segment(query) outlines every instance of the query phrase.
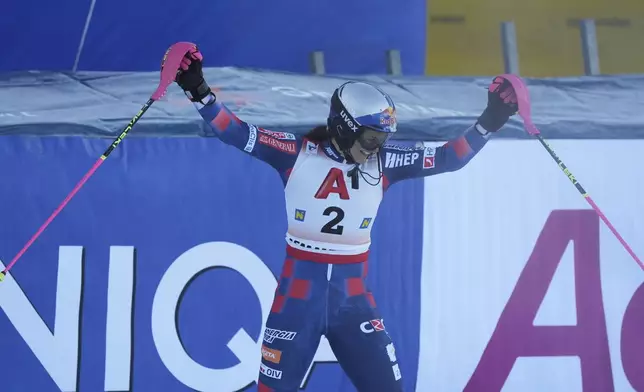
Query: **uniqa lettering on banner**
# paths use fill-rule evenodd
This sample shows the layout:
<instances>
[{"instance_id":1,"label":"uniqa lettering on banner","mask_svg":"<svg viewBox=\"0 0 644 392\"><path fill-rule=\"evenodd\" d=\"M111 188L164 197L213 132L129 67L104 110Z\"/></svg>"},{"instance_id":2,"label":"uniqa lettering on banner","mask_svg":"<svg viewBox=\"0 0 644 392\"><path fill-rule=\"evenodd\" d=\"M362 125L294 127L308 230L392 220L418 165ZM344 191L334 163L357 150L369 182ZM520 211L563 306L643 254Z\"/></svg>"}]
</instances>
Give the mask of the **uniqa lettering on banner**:
<instances>
[{"instance_id":1,"label":"uniqa lettering on banner","mask_svg":"<svg viewBox=\"0 0 644 392\"><path fill-rule=\"evenodd\" d=\"M240 361L237 365L222 369L213 369L203 366L192 359L181 345L175 321L180 296L194 276L207 269L224 267L237 271L250 283L260 302L263 326L268 316L277 282L269 268L254 253L243 247L229 242L210 242L195 246L181 255L169 266L157 287L152 306L151 329L155 346L161 360L170 373L184 385L199 391L240 391L256 381L259 374L261 358L261 344L264 333L263 327L256 341L241 327L228 342L227 346ZM0 306L40 363L61 391L74 392L78 390L80 370L79 351L81 335L81 317L83 278L83 246L60 246L59 251L54 333L52 333L10 273L0 287ZM108 281L105 369L104 391L122 391L131 389L133 344L134 246L112 246L110 250ZM324 337L301 385L306 384L316 362L338 362Z\"/></svg>"},{"instance_id":2,"label":"uniqa lettering on banner","mask_svg":"<svg viewBox=\"0 0 644 392\"><path fill-rule=\"evenodd\" d=\"M621 342L609 342L606 331L606 314L603 308L599 260L599 220L592 210L564 210L551 213L481 358L464 390L470 392L502 389L516 358L524 356L580 356L583 390L614 391L613 369L620 366L634 390L644 390L644 373L640 371L644 353L641 324L644 319L644 282L635 290L621 316ZM179 297L191 279L205 269L224 267L237 271L251 284L260 301L263 322L266 320L277 281L266 265L254 254L241 246L224 242L210 242L193 247L177 258L166 271L156 290L152 306L152 337L163 364L175 378L188 387L202 391L238 391L253 383L258 377L263 331L255 340L240 328L226 344L241 362L225 369L209 369L192 360L181 345L175 323ZM59 251L54 328L52 333L13 276L9 274L0 286L0 307L45 370L61 391L77 391L79 383L79 348L81 344L81 307L90 305L82 303L84 248L79 246L60 246ZM130 390L132 377L132 347L134 276L134 247L114 246L110 248L107 299L105 371L104 391ZM567 245L570 240L575 241L575 279L578 322L576 326L533 326L532 321ZM324 338L309 371L316 362L336 362ZM620 358L611 358L608 346L619 344Z\"/></svg>"}]
</instances>

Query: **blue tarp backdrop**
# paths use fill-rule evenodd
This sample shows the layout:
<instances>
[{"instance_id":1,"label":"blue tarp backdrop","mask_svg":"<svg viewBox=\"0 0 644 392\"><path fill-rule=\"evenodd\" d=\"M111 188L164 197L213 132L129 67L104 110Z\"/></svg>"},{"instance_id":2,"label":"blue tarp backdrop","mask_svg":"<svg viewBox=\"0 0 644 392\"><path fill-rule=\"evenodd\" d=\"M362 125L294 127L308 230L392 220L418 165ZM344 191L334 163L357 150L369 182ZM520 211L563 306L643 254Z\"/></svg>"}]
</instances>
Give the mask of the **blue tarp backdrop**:
<instances>
[{"instance_id":1,"label":"blue tarp backdrop","mask_svg":"<svg viewBox=\"0 0 644 392\"><path fill-rule=\"evenodd\" d=\"M322 2L304 2L296 0L283 0L278 3L262 1L207 1L101 0L64 0L53 2L38 0L10 1L7 12L0 13L0 37L11 37L3 47L3 53L0 57L0 71L27 70L71 71L78 56L78 70L119 71L153 71L158 69L160 57L170 45L178 41L196 42L208 57L211 66L240 66L304 72L309 72L309 52L322 49L326 55L326 64L328 72L367 73L385 73L385 50L400 49L405 73L419 75L424 73L426 8L426 0L373 0L368 3L355 1L329 0Z\"/></svg>"}]
</instances>

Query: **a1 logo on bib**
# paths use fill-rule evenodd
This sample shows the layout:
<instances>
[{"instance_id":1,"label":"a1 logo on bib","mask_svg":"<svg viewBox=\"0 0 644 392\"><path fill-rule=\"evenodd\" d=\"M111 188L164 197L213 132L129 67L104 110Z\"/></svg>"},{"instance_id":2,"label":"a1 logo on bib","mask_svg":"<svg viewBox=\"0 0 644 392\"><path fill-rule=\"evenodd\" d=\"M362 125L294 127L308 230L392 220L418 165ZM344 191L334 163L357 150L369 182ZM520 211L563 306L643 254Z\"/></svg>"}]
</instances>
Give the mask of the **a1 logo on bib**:
<instances>
[{"instance_id":1,"label":"a1 logo on bib","mask_svg":"<svg viewBox=\"0 0 644 392\"><path fill-rule=\"evenodd\" d=\"M343 200L348 200L350 199L345 180L344 179L344 174L341 169L336 168L332 168L328 173L323 182L317 191L314 197L317 199L327 199L331 193L335 193Z\"/></svg>"}]
</instances>

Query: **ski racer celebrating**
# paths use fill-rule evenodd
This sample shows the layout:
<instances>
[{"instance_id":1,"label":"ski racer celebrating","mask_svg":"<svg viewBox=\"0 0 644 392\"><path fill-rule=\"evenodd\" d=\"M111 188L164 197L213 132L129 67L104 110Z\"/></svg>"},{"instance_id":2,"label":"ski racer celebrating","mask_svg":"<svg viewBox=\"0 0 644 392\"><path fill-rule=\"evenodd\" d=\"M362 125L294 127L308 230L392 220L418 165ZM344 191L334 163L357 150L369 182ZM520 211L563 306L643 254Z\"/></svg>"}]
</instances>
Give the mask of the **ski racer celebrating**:
<instances>
[{"instance_id":1,"label":"ski racer celebrating","mask_svg":"<svg viewBox=\"0 0 644 392\"><path fill-rule=\"evenodd\" d=\"M304 136L267 130L241 120L219 101L203 77L202 68L203 57L196 47L184 57L176 80L214 134L223 142L270 165L279 172L284 184L288 224L286 236L286 256L264 332L258 382L258 392L296 391L309 368L322 336L325 335L342 368L359 391L402 392L401 375L393 344L386 330L372 293L365 283L372 227L384 193L391 184L407 179L429 176L461 169L485 146L490 134L499 130L518 109L512 86L502 78L495 79L488 90L488 105L476 122L460 136L437 148L409 147L388 141L397 129L396 111L393 99L376 87L366 83L349 81L338 87L333 93L326 125L315 128Z\"/></svg>"}]
</instances>

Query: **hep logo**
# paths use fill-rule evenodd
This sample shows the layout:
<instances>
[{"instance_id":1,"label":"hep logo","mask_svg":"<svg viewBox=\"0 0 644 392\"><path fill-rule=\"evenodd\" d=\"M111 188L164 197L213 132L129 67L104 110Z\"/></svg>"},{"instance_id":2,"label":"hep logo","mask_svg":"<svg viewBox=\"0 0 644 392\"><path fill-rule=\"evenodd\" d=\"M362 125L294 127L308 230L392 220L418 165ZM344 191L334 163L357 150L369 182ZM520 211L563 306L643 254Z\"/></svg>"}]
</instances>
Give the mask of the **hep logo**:
<instances>
[{"instance_id":1,"label":"hep logo","mask_svg":"<svg viewBox=\"0 0 644 392\"><path fill-rule=\"evenodd\" d=\"M360 326L361 331L366 334L369 334L374 332L385 331L384 319L374 319L376 320L372 320L365 322L363 322Z\"/></svg>"}]
</instances>

